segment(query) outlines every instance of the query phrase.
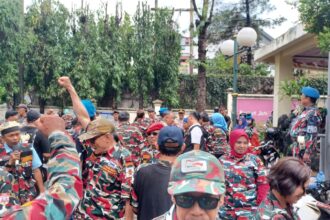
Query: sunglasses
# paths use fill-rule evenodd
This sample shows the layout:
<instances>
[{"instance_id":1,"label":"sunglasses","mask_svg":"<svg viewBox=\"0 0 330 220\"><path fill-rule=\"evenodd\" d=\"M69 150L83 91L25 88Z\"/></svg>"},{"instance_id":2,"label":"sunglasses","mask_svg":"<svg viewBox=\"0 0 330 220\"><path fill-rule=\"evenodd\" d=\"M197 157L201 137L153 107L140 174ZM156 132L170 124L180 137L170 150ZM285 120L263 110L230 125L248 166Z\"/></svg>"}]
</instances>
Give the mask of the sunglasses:
<instances>
[{"instance_id":1,"label":"sunglasses","mask_svg":"<svg viewBox=\"0 0 330 220\"><path fill-rule=\"evenodd\" d=\"M176 203L177 206L184 208L190 208L197 202L200 208L206 210L211 210L217 208L219 200L221 199L217 198L214 198L209 196L197 197L192 196L188 195L176 195L174 196Z\"/></svg>"},{"instance_id":2,"label":"sunglasses","mask_svg":"<svg viewBox=\"0 0 330 220\"><path fill-rule=\"evenodd\" d=\"M148 135L150 136L154 135L152 136L157 136L158 134L158 132L152 132Z\"/></svg>"},{"instance_id":3,"label":"sunglasses","mask_svg":"<svg viewBox=\"0 0 330 220\"><path fill-rule=\"evenodd\" d=\"M102 136L104 135L100 135L95 137L91 139L90 138L90 143L93 144L95 144L95 141Z\"/></svg>"}]
</instances>

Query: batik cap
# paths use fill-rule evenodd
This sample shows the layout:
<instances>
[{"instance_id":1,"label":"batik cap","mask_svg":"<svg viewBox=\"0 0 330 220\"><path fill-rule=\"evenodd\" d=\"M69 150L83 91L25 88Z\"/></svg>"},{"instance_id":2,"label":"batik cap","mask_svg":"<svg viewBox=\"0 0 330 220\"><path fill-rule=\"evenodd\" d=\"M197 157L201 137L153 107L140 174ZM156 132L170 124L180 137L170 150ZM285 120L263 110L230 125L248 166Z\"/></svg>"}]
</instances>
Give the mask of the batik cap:
<instances>
[{"instance_id":1,"label":"batik cap","mask_svg":"<svg viewBox=\"0 0 330 220\"><path fill-rule=\"evenodd\" d=\"M2 136L4 136L6 134L13 132L19 131L20 129L20 124L18 122L14 121L10 121L8 122L4 122L0 127L0 131Z\"/></svg>"},{"instance_id":2,"label":"batik cap","mask_svg":"<svg viewBox=\"0 0 330 220\"><path fill-rule=\"evenodd\" d=\"M100 118L93 121L88 125L87 132L79 136L80 141L83 141L95 138L95 137L109 133L113 133L115 131L115 127L114 126L111 122L106 119L102 118Z\"/></svg>"},{"instance_id":3,"label":"batik cap","mask_svg":"<svg viewBox=\"0 0 330 220\"><path fill-rule=\"evenodd\" d=\"M212 155L206 152L193 150L193 151L188 152L181 155L177 158L173 165L170 178L168 190L169 194L173 195L191 192L195 192L206 193L214 195L220 195L225 193L225 184L224 173L223 168L218 159Z\"/></svg>"}]
</instances>

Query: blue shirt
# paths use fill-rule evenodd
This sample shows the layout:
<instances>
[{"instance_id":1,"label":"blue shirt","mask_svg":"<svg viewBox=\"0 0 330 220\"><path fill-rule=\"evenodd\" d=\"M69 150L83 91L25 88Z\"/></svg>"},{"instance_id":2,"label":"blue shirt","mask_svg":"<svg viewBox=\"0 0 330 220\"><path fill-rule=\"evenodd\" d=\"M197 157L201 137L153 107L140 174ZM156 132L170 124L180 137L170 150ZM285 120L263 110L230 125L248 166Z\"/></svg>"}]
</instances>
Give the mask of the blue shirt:
<instances>
[{"instance_id":1,"label":"blue shirt","mask_svg":"<svg viewBox=\"0 0 330 220\"><path fill-rule=\"evenodd\" d=\"M30 149L32 150L32 169L34 170L42 166L41 160L40 159L34 148L31 145ZM14 149L10 148L5 142L4 147L6 151L6 153L10 153L14 151L12 150Z\"/></svg>"}]
</instances>

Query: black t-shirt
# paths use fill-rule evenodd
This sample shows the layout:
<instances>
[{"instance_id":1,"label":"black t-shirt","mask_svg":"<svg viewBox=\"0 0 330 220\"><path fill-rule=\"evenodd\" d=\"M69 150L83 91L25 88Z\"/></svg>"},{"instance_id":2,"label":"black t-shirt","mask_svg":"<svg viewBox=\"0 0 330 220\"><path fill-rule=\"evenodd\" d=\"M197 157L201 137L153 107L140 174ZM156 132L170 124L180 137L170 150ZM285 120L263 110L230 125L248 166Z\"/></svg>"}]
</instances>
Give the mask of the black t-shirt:
<instances>
[{"instance_id":1,"label":"black t-shirt","mask_svg":"<svg viewBox=\"0 0 330 220\"><path fill-rule=\"evenodd\" d=\"M45 163L43 156L44 153L49 153L50 151L50 145L48 140L37 128L28 126L24 126L21 130L22 135L27 134L30 136L30 140L28 142L32 144L33 142L33 146L37 153L42 163Z\"/></svg>"},{"instance_id":2,"label":"black t-shirt","mask_svg":"<svg viewBox=\"0 0 330 220\"><path fill-rule=\"evenodd\" d=\"M165 161L159 161L155 164L152 164L145 167L140 168L137 172L135 177L133 186L138 198L138 220L150 220L161 215L169 210L172 204L171 198L167 191L170 176L171 168L171 164Z\"/></svg>"}]
</instances>

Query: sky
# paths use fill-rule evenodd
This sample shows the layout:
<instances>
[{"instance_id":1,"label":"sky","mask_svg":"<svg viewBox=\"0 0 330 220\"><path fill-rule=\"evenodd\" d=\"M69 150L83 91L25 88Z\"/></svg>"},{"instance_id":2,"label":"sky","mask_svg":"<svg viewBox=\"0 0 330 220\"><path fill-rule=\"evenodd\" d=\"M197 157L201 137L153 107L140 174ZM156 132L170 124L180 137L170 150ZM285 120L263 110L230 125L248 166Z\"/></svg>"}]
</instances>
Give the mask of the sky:
<instances>
[{"instance_id":1,"label":"sky","mask_svg":"<svg viewBox=\"0 0 330 220\"><path fill-rule=\"evenodd\" d=\"M273 37L276 38L286 32L289 28L293 27L298 22L299 16L298 12L290 6L285 3L285 0L269 0L277 9L270 13L261 16L265 18L273 18L281 15L288 20L275 28L268 28L264 30ZM84 4L88 4L91 10L95 10L99 8L103 5L108 2L109 13L114 15L116 2L121 2L122 4L123 11L126 11L129 15L134 15L137 5L140 0L83 0ZM174 20L179 24L179 27L184 36L189 36L189 12L176 12L174 16ZM158 0L159 7L182 8L190 8L189 0ZM58 0L70 9L73 8L80 8L82 0ZM25 0L25 6L27 7L32 4L33 0ZM154 7L155 0L146 0L151 7ZM240 0L223 0L224 2L229 3L236 3Z\"/></svg>"}]
</instances>

